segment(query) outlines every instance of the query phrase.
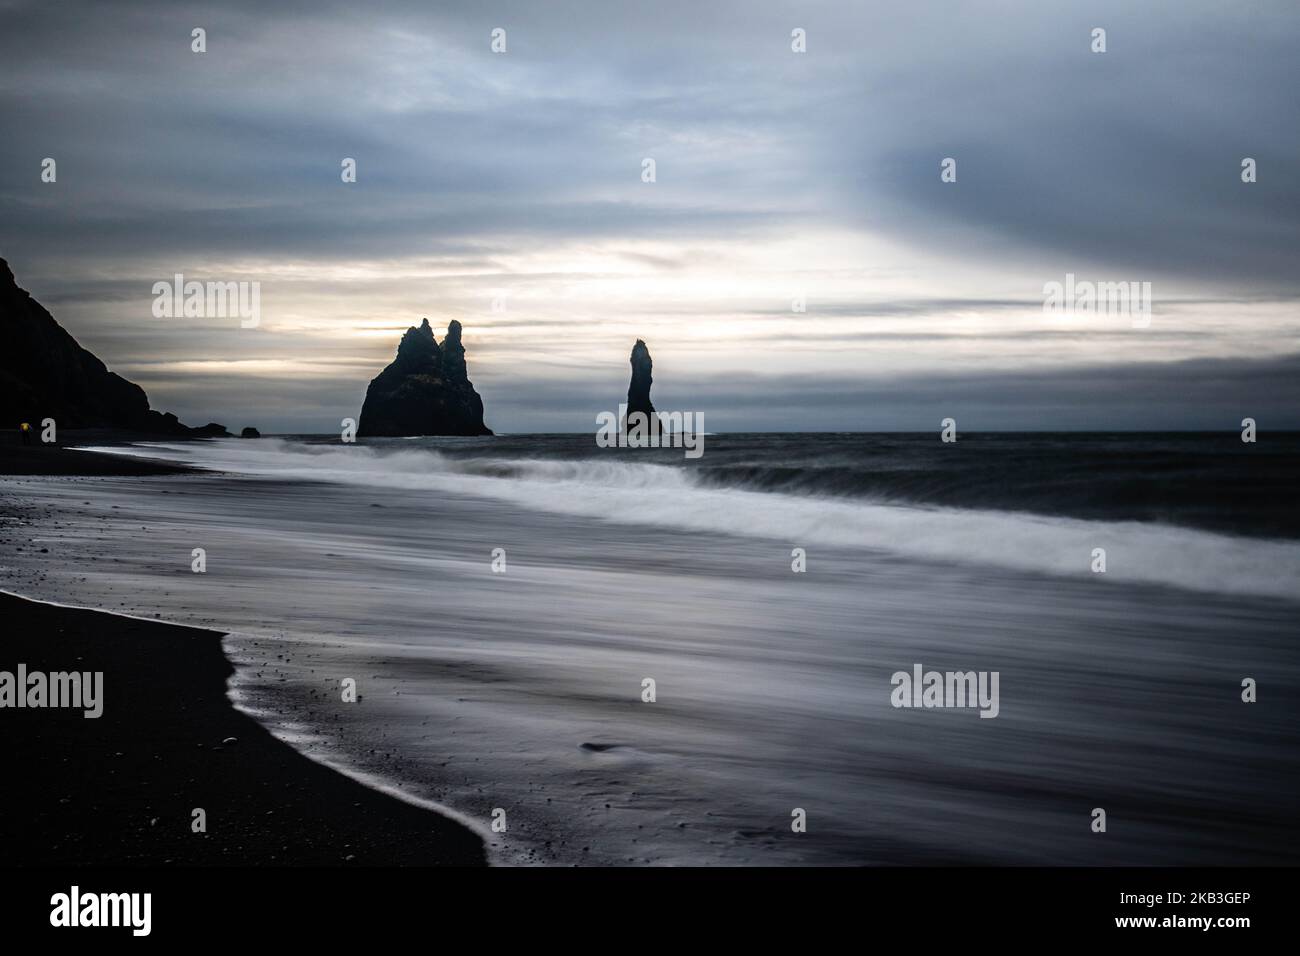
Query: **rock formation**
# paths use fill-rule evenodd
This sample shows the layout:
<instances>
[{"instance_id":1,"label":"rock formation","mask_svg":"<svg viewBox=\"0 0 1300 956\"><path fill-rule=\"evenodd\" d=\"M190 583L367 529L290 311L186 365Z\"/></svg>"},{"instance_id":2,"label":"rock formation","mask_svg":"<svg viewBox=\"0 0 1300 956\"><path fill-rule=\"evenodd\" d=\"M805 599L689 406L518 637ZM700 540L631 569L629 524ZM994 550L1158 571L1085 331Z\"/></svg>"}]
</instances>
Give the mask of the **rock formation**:
<instances>
[{"instance_id":1,"label":"rock formation","mask_svg":"<svg viewBox=\"0 0 1300 956\"><path fill-rule=\"evenodd\" d=\"M245 439L254 438L260 438L261 436L260 432L256 427L248 426L241 429L240 437Z\"/></svg>"},{"instance_id":2,"label":"rock formation","mask_svg":"<svg viewBox=\"0 0 1300 956\"><path fill-rule=\"evenodd\" d=\"M633 347L630 358L631 375L624 417L620 423L620 432L637 434L647 437L658 435L662 429L662 424L650 399L653 363L645 342L639 338ZM644 419L634 416L637 412L644 414Z\"/></svg>"},{"instance_id":3,"label":"rock formation","mask_svg":"<svg viewBox=\"0 0 1300 956\"><path fill-rule=\"evenodd\" d=\"M649 420L655 420L655 410L650 400L650 390L652 383L652 371L653 363L644 340L638 339L631 352L630 361L632 371L627 400L627 413L644 412Z\"/></svg>"},{"instance_id":4,"label":"rock formation","mask_svg":"<svg viewBox=\"0 0 1300 956\"><path fill-rule=\"evenodd\" d=\"M483 402L468 379L460 322L452 320L441 346L437 343L427 317L419 328L411 327L404 334L393 362L371 381L362 407L357 434L361 436L477 436L494 434L483 423Z\"/></svg>"},{"instance_id":5,"label":"rock formation","mask_svg":"<svg viewBox=\"0 0 1300 956\"><path fill-rule=\"evenodd\" d=\"M204 437L228 434L223 426L214 423L200 428L187 428L172 414L151 410L144 390L109 370L101 360L78 344L29 293L18 286L7 261L0 257L0 403L0 427L13 428L25 421L36 425L46 418L53 419L59 429L114 428L147 434L180 437Z\"/></svg>"}]
</instances>

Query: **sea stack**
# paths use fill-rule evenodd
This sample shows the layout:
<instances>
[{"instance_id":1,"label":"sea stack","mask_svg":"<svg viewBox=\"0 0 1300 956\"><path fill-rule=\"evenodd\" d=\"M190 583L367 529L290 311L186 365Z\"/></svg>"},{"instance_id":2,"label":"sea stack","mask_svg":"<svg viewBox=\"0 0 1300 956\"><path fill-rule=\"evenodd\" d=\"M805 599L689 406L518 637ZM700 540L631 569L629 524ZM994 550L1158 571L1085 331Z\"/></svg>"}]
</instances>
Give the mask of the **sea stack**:
<instances>
[{"instance_id":1,"label":"sea stack","mask_svg":"<svg viewBox=\"0 0 1300 956\"><path fill-rule=\"evenodd\" d=\"M362 407L357 434L362 437L463 436L493 435L483 422L483 402L468 379L460 322L453 320L440 347L426 317L419 328L411 327L403 335L393 362L371 381Z\"/></svg>"},{"instance_id":2,"label":"sea stack","mask_svg":"<svg viewBox=\"0 0 1300 956\"><path fill-rule=\"evenodd\" d=\"M654 404L650 402L650 386L654 381L654 360L650 358L650 351L639 337L636 344L632 348L632 380L628 385L628 401L627 414L619 426L621 431L628 432L628 421L637 411L646 416L646 434L659 432L659 416L655 415Z\"/></svg>"},{"instance_id":3,"label":"sea stack","mask_svg":"<svg viewBox=\"0 0 1300 956\"><path fill-rule=\"evenodd\" d=\"M175 415L152 410L143 388L110 371L100 359L80 345L28 292L18 286L6 259L0 258L0 333L4 344L0 351L0 427L16 427L22 422L38 423L49 417L59 429L112 428L159 436L192 437L229 436L223 425L214 423L198 428L186 427Z\"/></svg>"},{"instance_id":4,"label":"sea stack","mask_svg":"<svg viewBox=\"0 0 1300 956\"><path fill-rule=\"evenodd\" d=\"M628 391L627 404L627 413L643 412L648 420L655 421L655 410L650 399L653 362L645 342L639 338L633 347L630 358L631 370L631 379Z\"/></svg>"}]
</instances>

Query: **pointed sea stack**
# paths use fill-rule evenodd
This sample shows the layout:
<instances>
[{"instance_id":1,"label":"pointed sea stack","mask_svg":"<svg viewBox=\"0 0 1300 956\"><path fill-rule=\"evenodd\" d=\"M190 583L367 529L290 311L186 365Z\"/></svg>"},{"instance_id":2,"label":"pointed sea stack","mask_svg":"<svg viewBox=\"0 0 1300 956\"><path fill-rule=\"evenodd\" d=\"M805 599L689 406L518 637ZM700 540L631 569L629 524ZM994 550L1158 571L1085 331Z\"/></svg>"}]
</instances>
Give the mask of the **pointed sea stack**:
<instances>
[{"instance_id":1,"label":"pointed sea stack","mask_svg":"<svg viewBox=\"0 0 1300 956\"><path fill-rule=\"evenodd\" d=\"M652 371L653 363L647 347L643 340L637 339L630 356L631 376L627 400L627 413L644 412L649 420L655 420L655 410L650 399L650 391L652 383Z\"/></svg>"},{"instance_id":2,"label":"pointed sea stack","mask_svg":"<svg viewBox=\"0 0 1300 956\"><path fill-rule=\"evenodd\" d=\"M427 317L420 327L409 327L400 342L395 359L369 385L358 425L358 435L362 437L453 436L477 436L494 434L483 423L483 402L468 379L460 322L452 320L443 343L438 345Z\"/></svg>"},{"instance_id":3,"label":"pointed sea stack","mask_svg":"<svg viewBox=\"0 0 1300 956\"><path fill-rule=\"evenodd\" d=\"M633 433L645 436L659 435L663 426L650 399L653 362L644 340L638 339L633 347L630 358L631 376L624 416L618 425L623 434ZM638 412L642 415L634 418Z\"/></svg>"}]
</instances>

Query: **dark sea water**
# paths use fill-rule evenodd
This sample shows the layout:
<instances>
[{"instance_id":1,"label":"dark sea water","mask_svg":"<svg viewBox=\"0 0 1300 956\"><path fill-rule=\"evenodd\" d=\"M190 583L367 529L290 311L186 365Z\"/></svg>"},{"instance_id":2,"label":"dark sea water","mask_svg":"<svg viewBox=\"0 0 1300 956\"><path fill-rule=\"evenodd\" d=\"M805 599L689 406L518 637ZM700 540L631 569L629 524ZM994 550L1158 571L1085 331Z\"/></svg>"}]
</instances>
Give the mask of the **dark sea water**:
<instances>
[{"instance_id":1,"label":"dark sea water","mask_svg":"<svg viewBox=\"0 0 1300 956\"><path fill-rule=\"evenodd\" d=\"M212 473L174 478L0 480L0 490L39 546L3 559L7 587L22 594L223 629L238 672L231 691L238 703L304 751L377 784L449 809L482 832L501 862L568 864L1258 864L1300 862L1295 793L1300 785L1300 558L1294 489L1300 445L1295 436L1267 436L1251 446L1230 435L966 435L946 446L934 435L709 435L698 461L675 449L597 449L591 435L361 441L312 436L140 446L115 451L190 462ZM922 668L1000 674L998 717L983 719L974 708L895 708L892 675ZM354 678L363 699L344 704L338 687ZM192 548L206 549L207 572L191 573ZM1093 809L1107 811L1107 833L1091 831ZM1258 682L1258 702L1241 700L1244 678ZM807 833L790 829L794 811L806 811ZM505 833L489 829L496 809L509 819ZM642 700L645 679L656 681L656 701ZM796 548L806 556L806 572L791 570ZM1106 550L1106 572L1095 572L1095 550Z\"/></svg>"},{"instance_id":2,"label":"dark sea water","mask_svg":"<svg viewBox=\"0 0 1300 956\"><path fill-rule=\"evenodd\" d=\"M1268 434L1262 442L1242 443L1239 433L972 433L945 445L933 434L794 433L710 435L705 438L705 454L691 461L677 448L597 449L590 435L534 435L485 439L435 440L439 452L487 475L510 476L527 472L506 461L617 461L682 468L701 486L867 499L905 504L1028 512L1051 516L1168 523L1264 537L1300 538L1300 432ZM409 447L412 440L370 439L375 447ZM297 436L301 441L337 443L337 436Z\"/></svg>"}]
</instances>

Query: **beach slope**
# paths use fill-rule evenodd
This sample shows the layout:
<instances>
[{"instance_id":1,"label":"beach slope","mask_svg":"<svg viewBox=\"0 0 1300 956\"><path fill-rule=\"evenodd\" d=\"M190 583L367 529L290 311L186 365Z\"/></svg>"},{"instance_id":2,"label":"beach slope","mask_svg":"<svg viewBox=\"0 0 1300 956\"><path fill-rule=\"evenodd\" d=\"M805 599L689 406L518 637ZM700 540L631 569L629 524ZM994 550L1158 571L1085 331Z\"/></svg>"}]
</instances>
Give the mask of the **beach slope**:
<instances>
[{"instance_id":1,"label":"beach slope","mask_svg":"<svg viewBox=\"0 0 1300 956\"><path fill-rule=\"evenodd\" d=\"M0 709L0 752L5 767L3 813L0 817L0 865L482 865L486 861L481 839L455 822L362 785L296 752L228 703L224 689L233 669L223 654L219 633L43 604L0 593L0 671L60 671L103 672L103 716L88 720L80 709ZM206 832L193 832L194 811L201 808L206 814Z\"/></svg>"}]
</instances>

